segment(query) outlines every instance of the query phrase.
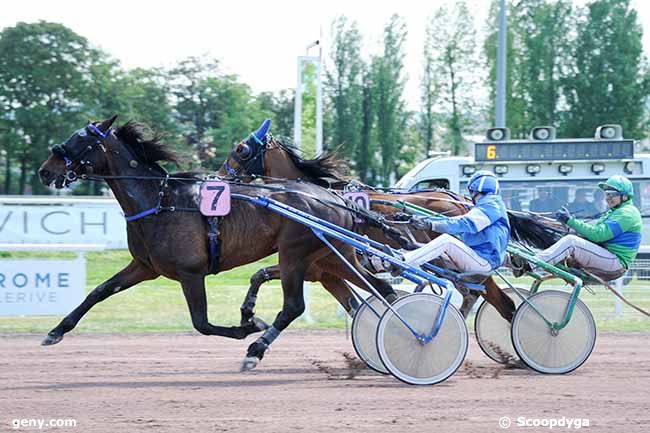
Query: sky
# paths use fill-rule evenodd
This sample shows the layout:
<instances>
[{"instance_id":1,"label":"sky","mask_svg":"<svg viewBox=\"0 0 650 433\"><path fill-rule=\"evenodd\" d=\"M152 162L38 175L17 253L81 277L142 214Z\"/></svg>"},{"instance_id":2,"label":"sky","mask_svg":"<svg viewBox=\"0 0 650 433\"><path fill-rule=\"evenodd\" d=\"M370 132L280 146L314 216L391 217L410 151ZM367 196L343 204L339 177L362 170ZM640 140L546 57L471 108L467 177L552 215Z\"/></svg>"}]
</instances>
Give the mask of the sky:
<instances>
[{"instance_id":1,"label":"sky","mask_svg":"<svg viewBox=\"0 0 650 433\"><path fill-rule=\"evenodd\" d=\"M295 87L297 56L306 54L306 46L318 39L322 40L323 56L327 60L329 26L335 17L343 15L357 22L365 42L363 56L378 52L383 28L392 14L397 13L406 20L408 35L406 45L405 71L409 79L404 93L410 109L417 109L419 98L418 84L422 67L422 48L427 20L441 4L451 4L454 0L391 0L360 1L350 0L301 1L281 0L268 1L256 0L206 0L160 1L114 0L100 4L77 0L20 0L5 3L0 14L0 30L21 21L30 22L41 20L62 23L121 61L125 68L168 66L187 56L210 56L220 60L223 72L236 74L256 92L273 91ZM632 0L645 31L643 38L645 52L650 53L650 1ZM490 0L467 0L478 31L484 31ZM318 55L318 48L312 48L308 55ZM584 4L586 0L576 0L575 4Z\"/></svg>"}]
</instances>

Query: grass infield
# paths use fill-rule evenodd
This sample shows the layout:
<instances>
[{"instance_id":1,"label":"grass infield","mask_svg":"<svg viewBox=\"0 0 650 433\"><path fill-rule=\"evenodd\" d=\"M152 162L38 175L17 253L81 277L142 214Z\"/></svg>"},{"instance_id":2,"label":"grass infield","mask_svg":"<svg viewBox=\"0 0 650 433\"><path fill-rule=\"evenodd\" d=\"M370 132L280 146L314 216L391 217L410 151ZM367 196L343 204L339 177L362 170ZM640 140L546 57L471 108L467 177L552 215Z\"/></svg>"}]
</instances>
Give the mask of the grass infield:
<instances>
[{"instance_id":1,"label":"grass infield","mask_svg":"<svg viewBox=\"0 0 650 433\"><path fill-rule=\"evenodd\" d=\"M84 317L75 330L79 332L138 332L193 331L190 316L179 283L161 277L156 280L145 282L113 296L96 306ZM271 257L206 279L210 322L227 326L239 324L239 309L247 290L250 276L260 268L277 263L277 256ZM624 305L621 315L615 315L615 297L604 288L596 287L594 296L585 290L580 298L592 309L599 331L650 331L650 319ZM309 312L313 321L299 320L292 323L291 328L342 328L346 326L346 318L336 302L319 284L311 284L309 291ZM111 250L100 252L87 253L87 293L121 269L129 262L130 256L127 251ZM58 316L0 316L0 333L46 333L63 318ZM264 284L258 297L256 313L270 324L281 309L282 295L279 280ZM645 309L650 310L650 282L636 280L624 288L624 294L629 300ZM71 253L49 254L17 253L0 253L0 258L75 258ZM467 325L474 329L471 316ZM518 285L525 287L524 280L520 280Z\"/></svg>"}]
</instances>

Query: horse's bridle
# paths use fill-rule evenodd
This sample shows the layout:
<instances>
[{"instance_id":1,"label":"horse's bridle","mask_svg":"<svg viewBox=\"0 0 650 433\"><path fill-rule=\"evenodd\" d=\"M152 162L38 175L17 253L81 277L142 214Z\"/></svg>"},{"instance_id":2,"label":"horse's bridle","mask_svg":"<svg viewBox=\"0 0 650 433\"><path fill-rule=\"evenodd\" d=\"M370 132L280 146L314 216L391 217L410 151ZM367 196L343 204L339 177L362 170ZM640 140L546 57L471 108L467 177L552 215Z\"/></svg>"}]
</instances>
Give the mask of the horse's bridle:
<instances>
[{"instance_id":1,"label":"horse's bridle","mask_svg":"<svg viewBox=\"0 0 650 433\"><path fill-rule=\"evenodd\" d=\"M269 141L270 133L261 139L253 132L248 140L242 144L235 147L224 162L222 166L226 171L228 175L237 178L241 176L243 170L246 175L263 176L265 172L264 159L267 150L273 147ZM250 151L244 156L240 156L236 149L240 146L246 146ZM228 162L230 158L234 159L239 165L237 169L231 166Z\"/></svg>"},{"instance_id":2,"label":"horse's bridle","mask_svg":"<svg viewBox=\"0 0 650 433\"><path fill-rule=\"evenodd\" d=\"M99 147L106 153L106 149L103 143L106 138L110 135L111 129L105 132L101 131L98 127L91 123L84 128L75 132L76 135L84 135L88 134L96 137L97 139L93 144L89 144L83 149L75 154L72 153L65 143L52 146L51 150L53 154L61 156L65 162L66 170L64 177L67 184L74 182L79 177L75 170L78 167L92 167L92 162L88 159L84 159L85 155ZM76 168L72 166L76 164Z\"/></svg>"}]
</instances>

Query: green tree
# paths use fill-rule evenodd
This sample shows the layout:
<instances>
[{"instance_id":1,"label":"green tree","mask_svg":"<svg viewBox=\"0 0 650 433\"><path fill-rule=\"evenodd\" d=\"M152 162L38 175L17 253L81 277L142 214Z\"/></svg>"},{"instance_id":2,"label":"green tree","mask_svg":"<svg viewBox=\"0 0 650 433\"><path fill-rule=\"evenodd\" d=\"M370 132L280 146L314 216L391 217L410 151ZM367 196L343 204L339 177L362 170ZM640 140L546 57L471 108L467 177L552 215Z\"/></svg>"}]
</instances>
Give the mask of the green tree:
<instances>
[{"instance_id":1,"label":"green tree","mask_svg":"<svg viewBox=\"0 0 650 433\"><path fill-rule=\"evenodd\" d=\"M582 19L578 21L578 33L575 45L575 68L567 79L565 96L569 109L562 125L563 134L574 137L591 136L597 126L607 123L618 123L622 125L626 135L632 137L644 137L646 133L644 119L644 107L650 90L646 60L642 51L642 28L636 11L631 8L629 0L599 0L588 4L582 12Z\"/></svg>"},{"instance_id":2,"label":"green tree","mask_svg":"<svg viewBox=\"0 0 650 433\"><path fill-rule=\"evenodd\" d=\"M121 86L121 98L126 101L125 113L121 116L123 120L130 119L137 119L148 124L156 130L163 132L171 137L178 132L173 117L172 107L169 98L170 90L165 80L164 72L158 69L149 69L137 68L123 73L119 82Z\"/></svg>"},{"instance_id":3,"label":"green tree","mask_svg":"<svg viewBox=\"0 0 650 433\"><path fill-rule=\"evenodd\" d=\"M507 2L507 29L506 84L505 99L506 103L505 124L511 131L513 137L524 137L529 129L526 119L528 100L525 93L525 86L523 70L525 66L524 52L520 36L521 32L517 19L517 14L513 12L513 2ZM498 0L493 0L490 7L488 22L488 35L484 43L484 47L489 74L488 80L489 94L489 103L488 118L491 125L495 125L496 89L496 62L498 31L499 27L498 20L499 4Z\"/></svg>"},{"instance_id":4,"label":"green tree","mask_svg":"<svg viewBox=\"0 0 650 433\"><path fill-rule=\"evenodd\" d=\"M508 9L508 43L506 109L506 123L515 137L525 137L531 127L537 125L557 125L560 113L560 101L566 76L571 67L572 58L570 34L575 20L570 1L531 0L510 5ZM498 3L493 1L490 16L491 28L495 30L488 36L485 47L490 69L491 101L494 107L496 86L496 44L498 24ZM490 118L494 121L494 112L490 111Z\"/></svg>"},{"instance_id":5,"label":"green tree","mask_svg":"<svg viewBox=\"0 0 650 433\"><path fill-rule=\"evenodd\" d=\"M522 69L523 74L522 82L528 105L526 112L529 127L540 125L556 125L558 120L559 101L561 96L564 79L571 65L572 60L569 37L574 21L571 2L567 0L532 0L519 3L516 11L521 32L523 46L526 52L525 58L526 62Z\"/></svg>"},{"instance_id":6,"label":"green tree","mask_svg":"<svg viewBox=\"0 0 650 433\"><path fill-rule=\"evenodd\" d=\"M195 57L190 57L180 61L166 73L166 81L171 92L171 103L173 108L174 116L186 145L196 148L202 147L201 142L206 139L211 120L210 111L209 92L205 87L205 81L219 72L218 62L213 59L202 59Z\"/></svg>"},{"instance_id":7,"label":"green tree","mask_svg":"<svg viewBox=\"0 0 650 433\"><path fill-rule=\"evenodd\" d=\"M342 145L341 150L346 157L356 159L361 142L363 123L361 115L363 102L362 76L364 65L361 55L361 44L362 38L355 22L350 23L344 15L334 20L331 27L333 38L331 50L331 58L333 66L326 74L325 92L330 109L329 134L328 141L332 147L337 147Z\"/></svg>"},{"instance_id":8,"label":"green tree","mask_svg":"<svg viewBox=\"0 0 650 433\"><path fill-rule=\"evenodd\" d=\"M428 32L424 42L423 59L423 71L420 86L420 101L421 105L420 120L420 135L424 144L424 156L428 157L434 145L433 142L434 130L437 123L435 113L435 103L438 98L439 87L436 80L434 52L433 41L433 37L428 37Z\"/></svg>"},{"instance_id":9,"label":"green tree","mask_svg":"<svg viewBox=\"0 0 650 433\"><path fill-rule=\"evenodd\" d=\"M17 189L14 188L14 179L13 175L14 171L13 164L15 160L15 155L21 147L17 145L20 143L20 137L17 136L15 129L11 127L12 123L6 118L0 117L0 166L2 170L0 173L0 178L2 178L2 194L9 194Z\"/></svg>"},{"instance_id":10,"label":"green tree","mask_svg":"<svg viewBox=\"0 0 650 433\"><path fill-rule=\"evenodd\" d=\"M165 77L162 71L158 69L144 69L138 68L128 71L124 71L118 61L109 60L104 63L97 64L92 66L93 83L85 109L89 119L95 120L108 118L114 114L119 114L118 122L123 123L133 119L146 123L154 130L164 135L166 142L179 147L178 130L174 121L169 96L170 92L165 82ZM77 184L74 192L80 194L90 193L99 194L104 186L100 183Z\"/></svg>"},{"instance_id":11,"label":"green tree","mask_svg":"<svg viewBox=\"0 0 650 433\"><path fill-rule=\"evenodd\" d=\"M87 40L62 25L41 21L37 23L19 23L15 26L4 29L0 34L0 105L4 121L9 123L8 133L15 141L8 148L8 161L17 162L19 169L18 194L28 192L28 187L35 193L42 193L46 191L38 179L36 172L40 164L47 156L49 147L67 136L73 130L80 127L86 119L84 109L91 92L93 75L92 67L106 56L90 45Z\"/></svg>"},{"instance_id":12,"label":"green tree","mask_svg":"<svg viewBox=\"0 0 650 433\"><path fill-rule=\"evenodd\" d=\"M377 108L374 99L373 68L365 65L362 75L362 96L361 119L362 122L360 142L356 153L355 164L359 176L362 182L370 184L374 184L376 181L374 174L376 165L375 155L377 151L377 146L376 142L373 138L374 127L377 115Z\"/></svg>"},{"instance_id":13,"label":"green tree","mask_svg":"<svg viewBox=\"0 0 650 433\"><path fill-rule=\"evenodd\" d=\"M259 112L258 121L268 117L272 118L272 132L275 136L282 137L292 137L293 133L294 110L295 98L294 91L290 90L282 90L276 93L270 92L263 92L256 96L257 110Z\"/></svg>"},{"instance_id":14,"label":"green tree","mask_svg":"<svg viewBox=\"0 0 650 433\"><path fill-rule=\"evenodd\" d=\"M240 139L252 130L258 121L255 101L248 86L239 82L237 76L220 74L217 60L191 57L181 61L167 73L167 84L171 91L174 116L179 128L182 139L195 156L194 162L208 169L213 169L220 164L232 148L233 142Z\"/></svg>"},{"instance_id":15,"label":"green tree","mask_svg":"<svg viewBox=\"0 0 650 433\"><path fill-rule=\"evenodd\" d=\"M213 149L214 155L210 155L211 160L207 167L214 167L220 165L232 149L233 143L239 140L252 131L259 125L261 116L257 114L257 107L249 86L240 82L235 74L209 78L205 83L205 89L210 91L205 93L210 106L210 122L211 126L209 130L210 142L214 143Z\"/></svg>"},{"instance_id":16,"label":"green tree","mask_svg":"<svg viewBox=\"0 0 650 433\"><path fill-rule=\"evenodd\" d=\"M457 2L451 10L445 6L438 9L427 25L425 46L428 51L425 74L429 74L428 82L424 82L422 98L426 103L425 110L435 105L447 131L444 137L454 155L460 154L464 149L465 141L463 135L472 128L476 112L481 110L476 103L478 66L473 22L465 2ZM433 111L425 112L423 116L433 123L434 118ZM429 127L433 131L432 123Z\"/></svg>"},{"instance_id":17,"label":"green tree","mask_svg":"<svg viewBox=\"0 0 650 433\"><path fill-rule=\"evenodd\" d=\"M397 175L398 169L396 162L396 157L403 139L403 126L405 118L405 103L403 99L403 91L406 77L403 72L404 58L404 44L407 34L406 26L402 18L394 14L384 28L383 39L383 51L381 55L373 59L373 100L376 105L376 137L381 153L381 168L380 179L383 185L388 185L391 181L391 177Z\"/></svg>"}]
</instances>

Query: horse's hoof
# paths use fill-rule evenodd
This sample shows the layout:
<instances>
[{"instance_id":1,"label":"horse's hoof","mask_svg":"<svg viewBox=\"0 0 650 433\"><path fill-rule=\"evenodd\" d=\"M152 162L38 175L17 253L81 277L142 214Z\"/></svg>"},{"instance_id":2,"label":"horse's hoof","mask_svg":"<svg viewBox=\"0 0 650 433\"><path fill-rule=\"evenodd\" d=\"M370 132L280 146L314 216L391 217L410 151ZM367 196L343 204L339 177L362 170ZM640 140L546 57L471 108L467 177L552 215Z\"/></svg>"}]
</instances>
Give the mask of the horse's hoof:
<instances>
[{"instance_id":1,"label":"horse's hoof","mask_svg":"<svg viewBox=\"0 0 650 433\"><path fill-rule=\"evenodd\" d=\"M257 357L252 356L248 356L243 359L240 369L240 372L243 372L248 371L253 369L257 366L260 361L261 360Z\"/></svg>"},{"instance_id":2,"label":"horse's hoof","mask_svg":"<svg viewBox=\"0 0 650 433\"><path fill-rule=\"evenodd\" d=\"M55 334L51 334L51 333L46 336L46 337L41 343L42 346L46 346L53 345L58 343L63 339L63 335Z\"/></svg>"},{"instance_id":3,"label":"horse's hoof","mask_svg":"<svg viewBox=\"0 0 650 433\"><path fill-rule=\"evenodd\" d=\"M256 317L252 317L252 323L254 331L252 332L258 332L267 330L270 326L263 320Z\"/></svg>"},{"instance_id":4,"label":"horse's hoof","mask_svg":"<svg viewBox=\"0 0 650 433\"><path fill-rule=\"evenodd\" d=\"M255 318L257 317L252 317L237 329L236 328L236 333L235 338L240 339L245 339L248 335L259 332L264 331L269 328L269 325L261 319Z\"/></svg>"}]
</instances>

